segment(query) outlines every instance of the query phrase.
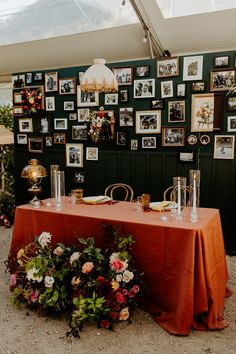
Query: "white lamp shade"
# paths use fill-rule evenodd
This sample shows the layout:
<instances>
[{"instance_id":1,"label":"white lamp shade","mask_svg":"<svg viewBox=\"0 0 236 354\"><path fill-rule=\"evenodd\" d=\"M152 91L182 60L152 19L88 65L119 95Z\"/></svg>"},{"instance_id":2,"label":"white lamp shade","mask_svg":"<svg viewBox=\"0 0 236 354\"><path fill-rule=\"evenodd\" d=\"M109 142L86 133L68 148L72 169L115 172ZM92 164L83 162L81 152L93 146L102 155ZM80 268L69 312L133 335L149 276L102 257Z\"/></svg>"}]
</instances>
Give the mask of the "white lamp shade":
<instances>
[{"instance_id":1,"label":"white lamp shade","mask_svg":"<svg viewBox=\"0 0 236 354\"><path fill-rule=\"evenodd\" d=\"M105 64L106 61L103 59L94 59L94 64L86 70L86 71L83 76L82 81L80 84L81 90L84 91L91 92L96 91L100 93L101 92L114 92L118 91L118 83L114 74Z\"/></svg>"},{"instance_id":2,"label":"white lamp shade","mask_svg":"<svg viewBox=\"0 0 236 354\"><path fill-rule=\"evenodd\" d=\"M12 132L3 125L0 125L0 145L3 145L14 144L14 136L13 132Z\"/></svg>"}]
</instances>

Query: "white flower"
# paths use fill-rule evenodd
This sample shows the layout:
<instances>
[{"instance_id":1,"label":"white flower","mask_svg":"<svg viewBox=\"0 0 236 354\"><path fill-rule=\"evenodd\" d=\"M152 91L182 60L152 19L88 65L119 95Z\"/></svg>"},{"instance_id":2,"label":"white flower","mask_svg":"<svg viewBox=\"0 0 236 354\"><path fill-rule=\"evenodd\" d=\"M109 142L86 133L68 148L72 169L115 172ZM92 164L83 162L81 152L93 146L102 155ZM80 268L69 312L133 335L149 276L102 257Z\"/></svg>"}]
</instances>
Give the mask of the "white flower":
<instances>
[{"instance_id":1,"label":"white flower","mask_svg":"<svg viewBox=\"0 0 236 354\"><path fill-rule=\"evenodd\" d=\"M73 262L79 259L80 255L80 253L78 252L74 252L70 257L70 264L72 265Z\"/></svg>"},{"instance_id":2,"label":"white flower","mask_svg":"<svg viewBox=\"0 0 236 354\"><path fill-rule=\"evenodd\" d=\"M42 248L46 247L47 245L51 243L51 239L52 235L50 233L46 232L42 232L40 236L38 238L38 242Z\"/></svg>"},{"instance_id":3,"label":"white flower","mask_svg":"<svg viewBox=\"0 0 236 354\"><path fill-rule=\"evenodd\" d=\"M123 279L122 275L121 274L117 274L116 276L116 280L117 282L121 282Z\"/></svg>"},{"instance_id":4,"label":"white flower","mask_svg":"<svg viewBox=\"0 0 236 354\"><path fill-rule=\"evenodd\" d=\"M119 252L115 253L115 252L111 254L109 258L110 258L110 262L113 262L119 258Z\"/></svg>"},{"instance_id":5,"label":"white flower","mask_svg":"<svg viewBox=\"0 0 236 354\"><path fill-rule=\"evenodd\" d=\"M37 269L34 267L30 269L29 269L27 273L26 277L29 281L33 280L34 281L41 282L43 278L42 277L42 276L39 277L38 275L39 269Z\"/></svg>"},{"instance_id":6,"label":"white flower","mask_svg":"<svg viewBox=\"0 0 236 354\"><path fill-rule=\"evenodd\" d=\"M54 282L54 278L50 276L45 276L44 281L44 282L46 288L50 288L52 287Z\"/></svg>"},{"instance_id":7,"label":"white flower","mask_svg":"<svg viewBox=\"0 0 236 354\"><path fill-rule=\"evenodd\" d=\"M133 272L128 271L130 270L125 270L123 274L123 280L126 284L127 283L131 280L132 280L134 276Z\"/></svg>"},{"instance_id":8,"label":"white flower","mask_svg":"<svg viewBox=\"0 0 236 354\"><path fill-rule=\"evenodd\" d=\"M59 246L55 248L53 252L53 254L58 255L56 256L61 256L62 255L64 251L62 247L60 246Z\"/></svg>"}]
</instances>

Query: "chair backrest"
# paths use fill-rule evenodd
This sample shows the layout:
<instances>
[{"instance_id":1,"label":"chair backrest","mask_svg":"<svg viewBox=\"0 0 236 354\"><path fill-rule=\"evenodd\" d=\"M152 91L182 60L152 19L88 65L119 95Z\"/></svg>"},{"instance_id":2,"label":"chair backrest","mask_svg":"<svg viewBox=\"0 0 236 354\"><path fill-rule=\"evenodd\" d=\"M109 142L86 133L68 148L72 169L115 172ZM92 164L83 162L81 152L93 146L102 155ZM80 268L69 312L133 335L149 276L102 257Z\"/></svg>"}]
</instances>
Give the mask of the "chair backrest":
<instances>
[{"instance_id":1,"label":"chair backrest","mask_svg":"<svg viewBox=\"0 0 236 354\"><path fill-rule=\"evenodd\" d=\"M134 193L132 188L128 185L124 183L116 183L109 185L105 190L105 194L106 196L110 196L113 200L114 199L113 197L114 193L119 197L115 199L127 201L132 201L133 199Z\"/></svg>"},{"instance_id":2,"label":"chair backrest","mask_svg":"<svg viewBox=\"0 0 236 354\"><path fill-rule=\"evenodd\" d=\"M163 200L165 201L169 200L167 201L174 201L174 189L173 191L174 187L172 186L169 187L164 191L163 196ZM190 197L192 189L190 186L187 186L185 187L186 191L186 205L189 205L190 201Z\"/></svg>"}]
</instances>

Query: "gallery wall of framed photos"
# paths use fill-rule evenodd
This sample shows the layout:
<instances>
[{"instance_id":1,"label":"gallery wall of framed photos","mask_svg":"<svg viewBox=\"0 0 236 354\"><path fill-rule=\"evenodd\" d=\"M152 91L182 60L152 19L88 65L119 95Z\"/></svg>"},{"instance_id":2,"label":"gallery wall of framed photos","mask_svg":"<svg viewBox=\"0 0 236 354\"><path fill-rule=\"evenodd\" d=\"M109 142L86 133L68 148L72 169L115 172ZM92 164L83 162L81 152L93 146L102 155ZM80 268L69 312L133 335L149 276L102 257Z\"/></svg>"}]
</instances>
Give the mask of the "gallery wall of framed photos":
<instances>
[{"instance_id":1,"label":"gallery wall of framed photos","mask_svg":"<svg viewBox=\"0 0 236 354\"><path fill-rule=\"evenodd\" d=\"M18 204L27 202L28 198L25 182L20 177L21 171L31 157L37 158L49 173L51 164L59 164L61 170L65 170L66 186L66 195L72 188L83 187L85 195L103 194L106 186L115 182L124 182L130 184L137 195L143 192L151 193L152 200L161 200L164 189L172 184L172 177L179 175L188 177L190 169L201 169L201 206L220 208L227 250L236 250L236 242L230 235L230 219L236 198L234 149L236 126L236 95L228 95L229 87L235 83L236 77L235 51L168 57L106 64L115 72L118 82L118 93L87 94L80 90L80 80L88 66L12 73L13 92L14 131L15 135L16 195ZM50 197L50 177L43 179L43 197ZM105 122L108 127L98 134L99 121ZM181 157L190 155L194 157L188 161ZM224 195L220 197L219 192L222 188L226 189ZM72 151L76 153L77 159L72 159Z\"/></svg>"}]
</instances>

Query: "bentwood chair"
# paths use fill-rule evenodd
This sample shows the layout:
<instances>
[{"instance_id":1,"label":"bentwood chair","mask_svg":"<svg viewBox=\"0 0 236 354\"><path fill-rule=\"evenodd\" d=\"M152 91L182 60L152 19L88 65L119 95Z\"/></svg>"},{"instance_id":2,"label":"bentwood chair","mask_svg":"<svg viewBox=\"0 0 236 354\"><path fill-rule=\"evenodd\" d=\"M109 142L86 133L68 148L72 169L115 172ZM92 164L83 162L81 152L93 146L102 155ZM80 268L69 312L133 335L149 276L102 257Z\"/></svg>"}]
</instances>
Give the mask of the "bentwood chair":
<instances>
[{"instance_id":1,"label":"bentwood chair","mask_svg":"<svg viewBox=\"0 0 236 354\"><path fill-rule=\"evenodd\" d=\"M105 195L111 197L113 200L114 198L114 194L116 197L116 199L121 200L128 201L132 201L133 199L134 194L133 190L128 184L122 183L116 183L109 185L105 190Z\"/></svg>"},{"instance_id":2,"label":"bentwood chair","mask_svg":"<svg viewBox=\"0 0 236 354\"><path fill-rule=\"evenodd\" d=\"M169 187L164 191L163 196L163 201L172 201L173 203L174 199L174 188L175 187L171 186ZM192 189L190 186L187 186L185 187L186 191L186 205L189 205L190 201L190 197Z\"/></svg>"}]
</instances>

